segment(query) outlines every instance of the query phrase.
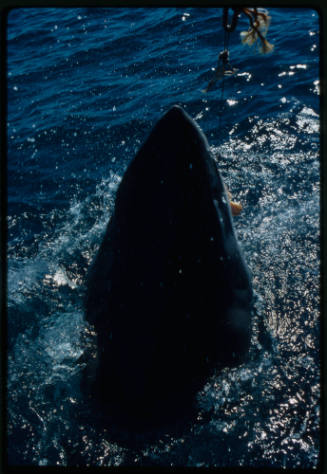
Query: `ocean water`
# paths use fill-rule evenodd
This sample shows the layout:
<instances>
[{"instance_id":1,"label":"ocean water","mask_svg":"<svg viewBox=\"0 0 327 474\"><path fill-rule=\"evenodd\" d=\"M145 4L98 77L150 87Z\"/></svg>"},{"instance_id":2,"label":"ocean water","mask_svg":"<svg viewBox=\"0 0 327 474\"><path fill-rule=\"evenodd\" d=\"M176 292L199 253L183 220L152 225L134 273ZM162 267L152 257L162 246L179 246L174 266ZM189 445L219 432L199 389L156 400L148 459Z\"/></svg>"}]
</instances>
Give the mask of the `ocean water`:
<instances>
[{"instance_id":1,"label":"ocean water","mask_svg":"<svg viewBox=\"0 0 327 474\"><path fill-rule=\"evenodd\" d=\"M205 93L224 42L220 8L93 8L12 9L8 14L7 35L8 262L7 283L8 358L7 405L8 461L10 465L88 466L127 466L131 465L219 467L229 466L301 468L318 467L320 456L320 257L319 15L314 9L270 9L271 23L267 37L275 50L266 56L241 43L240 32L248 29L248 21L242 16L229 39L230 62L238 71ZM105 426L89 411L80 383L86 355L94 343L91 327L85 322L83 302L86 275L113 209L116 190L126 167L162 113L175 103L184 107L205 132L215 156L222 155L217 163L234 200L243 203L242 215L234 218L237 234L252 273L256 299L249 360L235 368L214 373L196 397L197 416L177 429L163 428L156 433L132 435L118 432L115 426Z\"/></svg>"}]
</instances>

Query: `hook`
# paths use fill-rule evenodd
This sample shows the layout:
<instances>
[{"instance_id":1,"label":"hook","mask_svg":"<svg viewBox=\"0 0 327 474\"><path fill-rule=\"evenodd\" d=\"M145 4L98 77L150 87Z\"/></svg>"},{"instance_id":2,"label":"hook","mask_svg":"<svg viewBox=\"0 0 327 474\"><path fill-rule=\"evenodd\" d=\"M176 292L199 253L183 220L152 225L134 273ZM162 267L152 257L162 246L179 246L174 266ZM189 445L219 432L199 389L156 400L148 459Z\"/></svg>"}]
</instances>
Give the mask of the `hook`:
<instances>
[{"instance_id":1,"label":"hook","mask_svg":"<svg viewBox=\"0 0 327 474\"><path fill-rule=\"evenodd\" d=\"M231 22L232 23L228 24L228 7L224 7L223 10L223 26L226 32L233 32L236 27L239 14L241 10L241 8L232 8L233 12L234 11Z\"/></svg>"}]
</instances>

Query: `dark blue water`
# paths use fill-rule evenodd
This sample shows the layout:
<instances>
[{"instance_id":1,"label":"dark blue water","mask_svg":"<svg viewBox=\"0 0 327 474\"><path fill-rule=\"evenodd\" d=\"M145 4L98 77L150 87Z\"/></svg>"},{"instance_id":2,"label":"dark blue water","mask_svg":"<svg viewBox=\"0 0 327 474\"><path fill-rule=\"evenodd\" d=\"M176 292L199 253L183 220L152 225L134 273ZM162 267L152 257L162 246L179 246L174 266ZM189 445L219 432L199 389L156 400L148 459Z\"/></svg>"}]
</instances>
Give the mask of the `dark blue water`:
<instances>
[{"instance_id":1,"label":"dark blue water","mask_svg":"<svg viewBox=\"0 0 327 474\"><path fill-rule=\"evenodd\" d=\"M223 44L222 9L192 8L16 9L8 15L8 438L9 464L114 466L119 465L316 467L319 460L320 389L319 212L320 165L319 157L319 17L313 9L270 9L271 25L267 36L275 51L265 56L241 42L239 33L249 27L246 18L241 18L235 32L230 36L230 61L239 71L224 81L224 95L219 81L207 94L202 92L212 77ZM224 155L218 164L235 201L243 203L243 213L234 219L237 233L252 272L256 296L256 312L249 361L236 368L221 371L210 378L197 398L197 417L179 433L163 429L157 436L138 438L132 443L115 434L115 427L103 427L90 414L80 387L84 353L94 345L92 330L84 320L83 299L86 275L113 209L115 192L125 168L161 114L175 103L182 105L204 130L214 152Z\"/></svg>"}]
</instances>

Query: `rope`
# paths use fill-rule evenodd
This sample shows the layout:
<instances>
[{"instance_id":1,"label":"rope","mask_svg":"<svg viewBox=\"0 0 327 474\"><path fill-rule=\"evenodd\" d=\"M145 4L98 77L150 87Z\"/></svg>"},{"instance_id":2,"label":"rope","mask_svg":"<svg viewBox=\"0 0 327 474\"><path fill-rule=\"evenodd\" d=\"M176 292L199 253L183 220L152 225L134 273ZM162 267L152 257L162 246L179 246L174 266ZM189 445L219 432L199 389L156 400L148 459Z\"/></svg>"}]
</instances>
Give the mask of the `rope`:
<instances>
[{"instance_id":1,"label":"rope","mask_svg":"<svg viewBox=\"0 0 327 474\"><path fill-rule=\"evenodd\" d=\"M228 7L224 7L223 12L223 24L225 32L226 32L230 33L234 31L236 27L239 14L242 9L243 8L232 8L233 12L233 16L232 19L231 24L228 24Z\"/></svg>"},{"instance_id":2,"label":"rope","mask_svg":"<svg viewBox=\"0 0 327 474\"><path fill-rule=\"evenodd\" d=\"M223 109L224 91L225 79L225 75L223 74L221 86L221 94L220 99L221 107L220 107L218 124L219 130L221 127L221 121ZM228 60L228 51L230 35L230 30L225 28L225 24L224 27L224 50L222 54L221 52L221 55L226 52L226 60ZM223 20L223 24L224 24L225 16L224 14ZM229 9L224 8L224 11ZM223 62L223 69L225 65ZM235 28L236 24L234 27Z\"/></svg>"},{"instance_id":3,"label":"rope","mask_svg":"<svg viewBox=\"0 0 327 474\"><path fill-rule=\"evenodd\" d=\"M229 45L230 33L234 31L236 27L239 15L243 9L241 8L232 7L233 13L232 19L230 25L228 22L228 7L223 7L223 15L222 20L224 31L224 48L223 52L221 52L219 56L219 60L221 59L223 63L223 72L221 88L221 96L220 98L221 106L219 114L219 120L218 125L220 129L221 125L221 120L223 109L224 92L225 80L225 66L229 66L231 70L232 69L229 62Z\"/></svg>"}]
</instances>

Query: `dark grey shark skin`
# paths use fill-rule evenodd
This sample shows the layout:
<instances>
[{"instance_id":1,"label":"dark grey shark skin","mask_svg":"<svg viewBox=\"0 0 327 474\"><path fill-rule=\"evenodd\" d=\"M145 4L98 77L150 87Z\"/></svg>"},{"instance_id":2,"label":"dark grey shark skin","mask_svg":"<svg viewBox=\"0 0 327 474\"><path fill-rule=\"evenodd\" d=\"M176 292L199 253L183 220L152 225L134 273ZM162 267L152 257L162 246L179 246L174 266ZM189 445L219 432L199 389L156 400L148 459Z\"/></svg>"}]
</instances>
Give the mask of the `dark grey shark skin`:
<instances>
[{"instance_id":1,"label":"dark grey shark skin","mask_svg":"<svg viewBox=\"0 0 327 474\"><path fill-rule=\"evenodd\" d=\"M115 209L94 262L89 271L86 305L86 318L96 328L98 347L98 363L94 395L105 403L110 400L128 408L129 412L143 414L162 410L176 399L183 399L185 392L199 388L213 367L238 364L249 349L253 292L250 275L235 234L230 207L223 182L204 135L193 119L180 106L173 106L159 121L127 169L117 191Z\"/></svg>"}]
</instances>

